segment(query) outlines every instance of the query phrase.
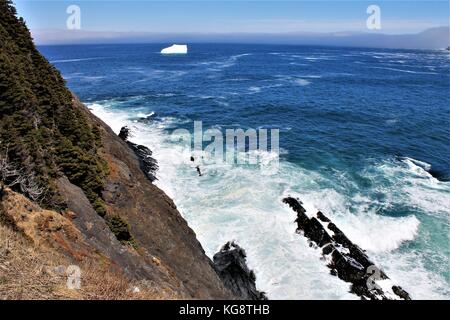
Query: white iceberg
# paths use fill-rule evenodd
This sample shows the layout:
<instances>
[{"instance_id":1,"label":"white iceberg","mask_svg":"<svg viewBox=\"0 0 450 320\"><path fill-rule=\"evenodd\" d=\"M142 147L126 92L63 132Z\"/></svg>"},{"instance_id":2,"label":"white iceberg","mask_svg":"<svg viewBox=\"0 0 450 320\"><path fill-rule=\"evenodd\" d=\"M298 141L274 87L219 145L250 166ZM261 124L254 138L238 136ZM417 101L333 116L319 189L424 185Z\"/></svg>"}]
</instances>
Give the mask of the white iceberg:
<instances>
[{"instance_id":1,"label":"white iceberg","mask_svg":"<svg viewBox=\"0 0 450 320\"><path fill-rule=\"evenodd\" d=\"M188 51L187 45L183 45L173 44L172 46L162 49L160 53L163 54L187 54L187 49Z\"/></svg>"}]
</instances>

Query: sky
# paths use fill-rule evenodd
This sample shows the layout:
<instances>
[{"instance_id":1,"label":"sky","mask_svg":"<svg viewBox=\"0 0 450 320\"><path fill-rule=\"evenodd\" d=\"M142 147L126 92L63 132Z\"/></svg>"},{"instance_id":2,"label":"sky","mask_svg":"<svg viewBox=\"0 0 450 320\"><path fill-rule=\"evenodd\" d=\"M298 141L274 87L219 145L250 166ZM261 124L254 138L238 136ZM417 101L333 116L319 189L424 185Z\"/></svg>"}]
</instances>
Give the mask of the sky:
<instances>
[{"instance_id":1,"label":"sky","mask_svg":"<svg viewBox=\"0 0 450 320\"><path fill-rule=\"evenodd\" d=\"M421 1L417 0L363 1L356 0L348 1L306 1L302 0L280 1L218 1L214 0L192 1L155 1L151 0L129 1L109 0L91 1L83 0L59 1L35 0L15 0L19 15L24 17L30 30L49 29L67 29L66 22L69 16L66 12L67 6L75 4L81 8L81 29L87 31L118 32L186 33L277 33L300 32L335 32L344 31L367 32L380 32L389 34L416 33L428 28L449 25L449 1ZM381 12L381 29L374 31L367 30L366 23L368 16L366 9L371 4L379 5Z\"/></svg>"},{"instance_id":2,"label":"sky","mask_svg":"<svg viewBox=\"0 0 450 320\"><path fill-rule=\"evenodd\" d=\"M386 48L415 48L428 49L447 48L450 39L449 0L346 0L300 0L274 1L264 0L236 1L202 0L198 1L186 0L177 1L133 0L128 1L120 0L14 0L19 15L24 18L37 44L137 43L196 42L264 43L360 46L376 46ZM367 21L374 12L367 12L370 5L377 5L380 11L378 28L368 28ZM68 27L68 21L74 21L72 13L66 11L75 4L80 12L76 30ZM445 27L427 34L423 37L420 32L439 27Z\"/></svg>"}]
</instances>

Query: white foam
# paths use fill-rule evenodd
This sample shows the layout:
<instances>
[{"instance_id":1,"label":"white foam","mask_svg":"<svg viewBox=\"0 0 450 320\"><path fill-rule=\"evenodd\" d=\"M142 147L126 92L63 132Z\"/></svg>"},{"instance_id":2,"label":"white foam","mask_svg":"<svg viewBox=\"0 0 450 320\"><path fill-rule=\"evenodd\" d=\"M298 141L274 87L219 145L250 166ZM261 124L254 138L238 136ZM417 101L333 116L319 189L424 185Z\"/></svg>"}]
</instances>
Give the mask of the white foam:
<instances>
[{"instance_id":1,"label":"white foam","mask_svg":"<svg viewBox=\"0 0 450 320\"><path fill-rule=\"evenodd\" d=\"M409 252L398 252L372 256L380 268L393 280L392 282L400 286L410 294L412 299L449 299L450 291L445 279L441 276L434 273L430 273L425 266L426 264L420 254L414 251Z\"/></svg>"},{"instance_id":2,"label":"white foam","mask_svg":"<svg viewBox=\"0 0 450 320\"><path fill-rule=\"evenodd\" d=\"M156 114L153 112L147 113L139 112L135 115L139 118L146 118L151 117Z\"/></svg>"},{"instance_id":3,"label":"white foam","mask_svg":"<svg viewBox=\"0 0 450 320\"><path fill-rule=\"evenodd\" d=\"M94 60L102 59L106 59L108 57L93 57L91 58L83 58L75 59L71 59L53 60L49 62L51 63L63 63L78 62Z\"/></svg>"},{"instance_id":4,"label":"white foam","mask_svg":"<svg viewBox=\"0 0 450 320\"><path fill-rule=\"evenodd\" d=\"M393 204L398 204L413 207L428 215L433 215L440 218L446 217L450 217L450 182L440 181L427 172L431 166L427 163L411 158L405 158L401 161L396 161L390 160L380 163L374 167L373 172L367 172L366 176L380 186L378 191L382 192L389 196Z\"/></svg>"},{"instance_id":5,"label":"white foam","mask_svg":"<svg viewBox=\"0 0 450 320\"><path fill-rule=\"evenodd\" d=\"M249 91L254 92L252 93L257 93L261 92L261 87L254 86L250 86L252 87L249 87Z\"/></svg>"},{"instance_id":6,"label":"white foam","mask_svg":"<svg viewBox=\"0 0 450 320\"><path fill-rule=\"evenodd\" d=\"M343 232L348 236L350 240L357 244L362 248L371 252L383 252L395 250L405 241L413 240L417 233L420 224L417 218L413 216L395 218L379 215L367 206L373 203L372 201L359 195L355 195L353 199L353 204L358 210L357 214L350 212L351 207L349 206L352 202L343 195L332 189L323 189L298 194L298 196L303 202L309 216L315 215L319 209L330 217Z\"/></svg>"},{"instance_id":7,"label":"white foam","mask_svg":"<svg viewBox=\"0 0 450 320\"><path fill-rule=\"evenodd\" d=\"M241 54L233 55L229 57L218 59L220 60L215 60L203 62L195 63L192 65L205 66L210 66L212 67L208 68L209 71L218 72L222 71L224 69L234 66L238 61L240 59L247 56L251 56L253 54L251 53L243 53Z\"/></svg>"},{"instance_id":8,"label":"white foam","mask_svg":"<svg viewBox=\"0 0 450 320\"><path fill-rule=\"evenodd\" d=\"M403 256L396 251L402 244L415 238L420 226L419 220L413 215L393 218L379 215L374 207L377 203L365 195L357 194L350 199L338 189L323 188L331 182L319 173L306 170L288 162L280 161L277 174L264 175L259 168L247 165L201 164L202 177L198 177L194 164L189 161L191 154L190 149L180 136L169 136L164 129L180 120L167 118L149 124L133 123L132 119L137 111L110 110L111 103L105 102L101 104L89 104L93 111L117 132L125 125L130 125L134 131L133 141L150 147L159 165L157 185L173 199L182 214L196 233L206 252L211 257L226 241L235 240L247 251L249 267L255 270L258 289L266 291L270 299L356 299L356 295L348 294L349 284L331 275L320 251L311 249L306 239L295 233L294 212L280 200L287 195L298 196L303 202L308 215L314 215L319 208L334 221L339 228L345 232L350 239L371 253L382 266L389 266L387 273L394 282L416 295L420 288L413 288L418 277L422 277L419 284L430 297L440 296L438 289L445 286L445 281L431 274L425 269L420 269L421 275L409 274L403 271L411 268L410 261L394 258ZM378 175L394 179L391 173L397 170L411 175L411 179L425 179L415 177L407 165L403 167L389 162L375 168L375 173L367 172L368 178L379 179ZM272 154L263 152L262 157L270 162ZM381 191L388 195L394 190L388 188ZM198 160L204 154L194 154ZM339 179L346 180L346 175L340 175ZM426 283L427 279L433 279L433 283ZM394 200L388 197L387 204Z\"/></svg>"},{"instance_id":9,"label":"white foam","mask_svg":"<svg viewBox=\"0 0 450 320\"><path fill-rule=\"evenodd\" d=\"M303 79L298 79L294 81L296 82L295 83L301 86L306 86L310 84L311 82L307 80Z\"/></svg>"},{"instance_id":10,"label":"white foam","mask_svg":"<svg viewBox=\"0 0 450 320\"><path fill-rule=\"evenodd\" d=\"M424 72L409 70L393 68L383 67L372 67L370 68L379 69L388 70L393 71L405 73L418 74L426 74L435 75L439 73L431 72Z\"/></svg>"},{"instance_id":11,"label":"white foam","mask_svg":"<svg viewBox=\"0 0 450 320\"><path fill-rule=\"evenodd\" d=\"M406 157L403 161L409 165L411 169L415 171L415 172L419 172L424 173L419 169L422 169L426 171L428 174L428 172L431 168L431 165L425 162L411 158Z\"/></svg>"}]
</instances>

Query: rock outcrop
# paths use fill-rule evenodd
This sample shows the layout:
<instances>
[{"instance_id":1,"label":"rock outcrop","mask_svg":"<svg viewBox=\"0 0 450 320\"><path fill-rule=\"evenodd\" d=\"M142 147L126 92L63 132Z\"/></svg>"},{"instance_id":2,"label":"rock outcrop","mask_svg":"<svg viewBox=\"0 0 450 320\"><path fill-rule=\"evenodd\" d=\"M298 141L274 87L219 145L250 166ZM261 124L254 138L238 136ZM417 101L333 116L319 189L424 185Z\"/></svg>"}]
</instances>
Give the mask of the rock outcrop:
<instances>
[{"instance_id":1,"label":"rock outcrop","mask_svg":"<svg viewBox=\"0 0 450 320\"><path fill-rule=\"evenodd\" d=\"M291 207L297 214L297 231L302 234L311 241L311 245L319 247L327 261L332 274L347 282L351 283L351 292L361 297L361 299L382 300L400 299L409 300L411 299L408 293L400 287L394 285L387 275L372 262L363 250L355 244L327 217L320 211L313 217L308 216L305 209L300 201L292 197L288 197L282 200Z\"/></svg>"},{"instance_id":2,"label":"rock outcrop","mask_svg":"<svg viewBox=\"0 0 450 320\"><path fill-rule=\"evenodd\" d=\"M155 173L158 169L158 165L156 160L152 156L152 151L148 147L141 145L136 144L127 140L130 134L130 129L127 127L122 127L118 136L127 143L127 144L136 155L138 157L141 169L150 181L153 182L157 179Z\"/></svg>"},{"instance_id":3,"label":"rock outcrop","mask_svg":"<svg viewBox=\"0 0 450 320\"><path fill-rule=\"evenodd\" d=\"M256 278L254 272L248 269L246 262L246 254L244 250L234 242L228 242L213 257L214 267L225 285L229 289L238 297L245 300L267 300L265 293L257 290L255 282Z\"/></svg>"}]
</instances>

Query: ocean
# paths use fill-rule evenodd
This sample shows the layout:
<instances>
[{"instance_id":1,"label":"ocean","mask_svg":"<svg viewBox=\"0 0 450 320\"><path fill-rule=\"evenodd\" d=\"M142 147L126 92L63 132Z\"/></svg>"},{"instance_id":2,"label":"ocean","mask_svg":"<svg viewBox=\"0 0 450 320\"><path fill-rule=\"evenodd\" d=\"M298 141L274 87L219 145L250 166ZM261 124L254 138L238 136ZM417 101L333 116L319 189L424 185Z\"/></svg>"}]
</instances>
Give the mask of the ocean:
<instances>
[{"instance_id":1,"label":"ocean","mask_svg":"<svg viewBox=\"0 0 450 320\"><path fill-rule=\"evenodd\" d=\"M349 284L331 275L318 250L310 248L306 238L295 233L295 214L280 200L287 195L296 196L311 210L321 210L380 266L392 280L410 293L413 299L450 299L450 293L450 77L450 56L448 52L299 46L226 44L191 44L187 55L162 55L158 52L168 44L42 46L38 49L61 71L70 89L97 115L117 132L126 125L133 129L131 141L150 147L160 166L156 184L171 197L211 258L226 241L234 240L246 250L249 267L255 270L258 289L267 292L269 299L359 299L349 292ZM279 162L276 172L266 172L256 165L211 163L201 165L203 176L198 176L194 163L190 162L190 145L172 133L178 128L193 130L193 121L202 121L204 128L279 129ZM270 162L273 155L268 152L260 156Z\"/></svg>"}]
</instances>

